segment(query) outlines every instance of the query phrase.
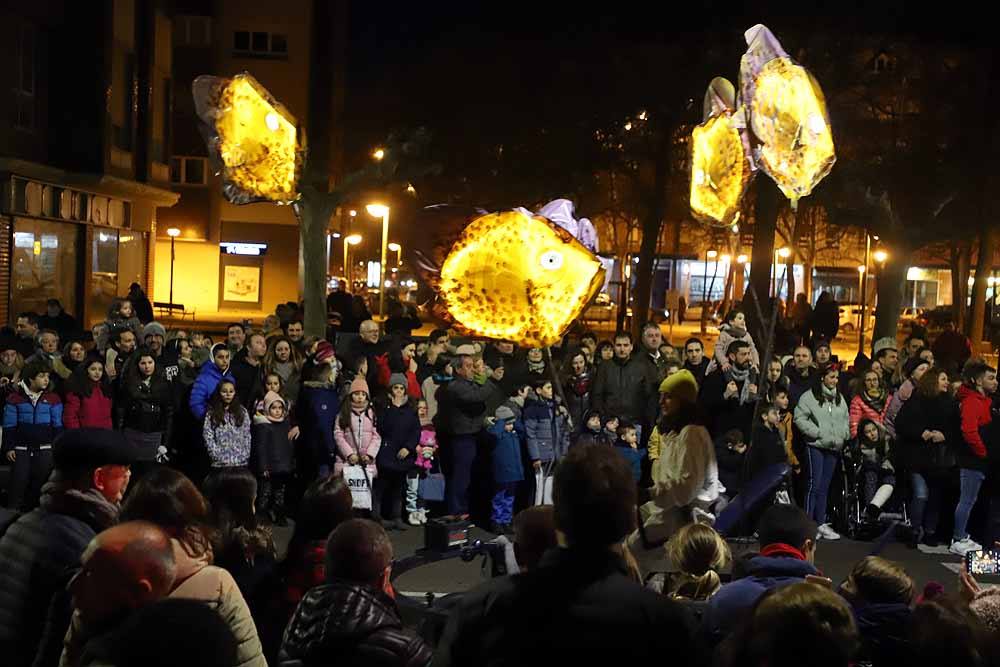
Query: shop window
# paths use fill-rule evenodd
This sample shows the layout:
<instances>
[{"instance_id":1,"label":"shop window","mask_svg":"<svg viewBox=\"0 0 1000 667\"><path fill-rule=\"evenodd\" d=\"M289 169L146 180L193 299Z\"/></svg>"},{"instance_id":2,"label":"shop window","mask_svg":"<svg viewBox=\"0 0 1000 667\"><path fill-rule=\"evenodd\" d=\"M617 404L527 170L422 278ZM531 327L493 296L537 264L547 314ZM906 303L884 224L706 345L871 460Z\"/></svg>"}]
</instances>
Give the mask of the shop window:
<instances>
[{"instance_id":1,"label":"shop window","mask_svg":"<svg viewBox=\"0 0 1000 667\"><path fill-rule=\"evenodd\" d=\"M14 313L29 311L44 313L47 299L58 298L68 313L80 317L78 295L79 284L78 253L83 228L78 225L24 218L14 218L10 298L11 308Z\"/></svg>"},{"instance_id":2,"label":"shop window","mask_svg":"<svg viewBox=\"0 0 1000 667\"><path fill-rule=\"evenodd\" d=\"M92 323L102 321L105 317L112 303L118 292L118 269L119 263L118 250L118 231L114 229L93 229L90 247L90 269L91 273L90 288L87 295L87 305Z\"/></svg>"}]
</instances>

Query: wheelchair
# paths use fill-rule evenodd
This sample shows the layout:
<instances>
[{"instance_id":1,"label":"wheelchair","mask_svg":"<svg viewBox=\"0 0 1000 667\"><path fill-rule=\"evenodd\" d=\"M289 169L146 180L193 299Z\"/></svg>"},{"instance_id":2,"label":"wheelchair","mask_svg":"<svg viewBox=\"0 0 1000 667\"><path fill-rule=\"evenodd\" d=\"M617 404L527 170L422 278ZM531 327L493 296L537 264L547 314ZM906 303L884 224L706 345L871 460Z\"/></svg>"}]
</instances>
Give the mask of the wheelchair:
<instances>
[{"instance_id":1,"label":"wheelchair","mask_svg":"<svg viewBox=\"0 0 1000 667\"><path fill-rule=\"evenodd\" d=\"M830 506L828 512L832 524L839 533L851 539L860 540L870 540L881 534L887 525L892 522L905 526L909 525L907 507L901 487L902 476L894 465L896 482L892 496L883 508L877 521L873 523L866 518L866 503L864 497L864 473L866 469L866 463L857 446L852 443L841 452L840 460L829 495Z\"/></svg>"}]
</instances>

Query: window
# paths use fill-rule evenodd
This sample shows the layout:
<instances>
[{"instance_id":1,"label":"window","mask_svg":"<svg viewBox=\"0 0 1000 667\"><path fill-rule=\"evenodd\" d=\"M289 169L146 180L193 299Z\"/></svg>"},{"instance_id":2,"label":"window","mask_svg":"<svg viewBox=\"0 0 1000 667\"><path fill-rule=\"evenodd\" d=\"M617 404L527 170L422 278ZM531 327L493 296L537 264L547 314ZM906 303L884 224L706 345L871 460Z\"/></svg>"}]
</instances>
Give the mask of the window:
<instances>
[{"instance_id":1,"label":"window","mask_svg":"<svg viewBox=\"0 0 1000 667\"><path fill-rule=\"evenodd\" d=\"M207 175L208 171L207 162L207 158L201 157L185 157L173 156L170 162L170 178L172 183L183 185L205 185L207 182Z\"/></svg>"},{"instance_id":2,"label":"window","mask_svg":"<svg viewBox=\"0 0 1000 667\"><path fill-rule=\"evenodd\" d=\"M123 90L123 120L122 125L113 125L113 136L114 146L123 151L131 151L133 140L133 114L135 109L136 93L136 58L134 53L124 53L123 78L121 82Z\"/></svg>"},{"instance_id":3,"label":"window","mask_svg":"<svg viewBox=\"0 0 1000 667\"><path fill-rule=\"evenodd\" d=\"M35 90L36 68L36 35L33 27L28 25L22 25L18 33L17 54L16 67L17 65L16 85L14 91L15 115L14 113L15 125L18 129L32 131L35 126Z\"/></svg>"},{"instance_id":4,"label":"window","mask_svg":"<svg viewBox=\"0 0 1000 667\"><path fill-rule=\"evenodd\" d=\"M287 36L283 34L277 33L242 31L234 31L233 45L234 55L244 57L267 58L286 58L288 49Z\"/></svg>"},{"instance_id":5,"label":"window","mask_svg":"<svg viewBox=\"0 0 1000 667\"><path fill-rule=\"evenodd\" d=\"M197 16L189 15L175 17L174 24L173 37L175 46L198 47L207 47L211 45L211 16Z\"/></svg>"}]
</instances>

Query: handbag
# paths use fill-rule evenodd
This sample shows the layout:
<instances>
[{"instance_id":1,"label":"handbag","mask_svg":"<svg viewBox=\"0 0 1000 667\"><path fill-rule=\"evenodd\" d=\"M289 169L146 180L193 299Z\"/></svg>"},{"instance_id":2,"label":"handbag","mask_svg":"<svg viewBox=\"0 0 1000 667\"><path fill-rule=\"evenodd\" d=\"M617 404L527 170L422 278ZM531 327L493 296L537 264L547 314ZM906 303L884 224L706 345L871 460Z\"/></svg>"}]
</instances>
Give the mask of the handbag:
<instances>
[{"instance_id":1,"label":"handbag","mask_svg":"<svg viewBox=\"0 0 1000 667\"><path fill-rule=\"evenodd\" d=\"M357 509L372 510L372 494L371 483L365 465L346 465L343 469L343 477L352 494L353 508Z\"/></svg>"},{"instance_id":2,"label":"handbag","mask_svg":"<svg viewBox=\"0 0 1000 667\"><path fill-rule=\"evenodd\" d=\"M444 501L446 484L445 476L439 472L434 472L420 478L418 482L418 497L424 501L439 502Z\"/></svg>"}]
</instances>

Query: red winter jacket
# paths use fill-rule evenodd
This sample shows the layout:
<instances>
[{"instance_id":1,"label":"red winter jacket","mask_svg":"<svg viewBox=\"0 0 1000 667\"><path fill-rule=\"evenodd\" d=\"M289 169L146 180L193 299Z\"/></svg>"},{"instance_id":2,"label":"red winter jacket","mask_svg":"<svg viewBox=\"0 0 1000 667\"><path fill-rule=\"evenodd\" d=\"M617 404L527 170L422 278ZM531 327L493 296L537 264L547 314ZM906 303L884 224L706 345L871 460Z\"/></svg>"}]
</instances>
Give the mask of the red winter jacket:
<instances>
[{"instance_id":1,"label":"red winter jacket","mask_svg":"<svg viewBox=\"0 0 1000 667\"><path fill-rule=\"evenodd\" d=\"M958 389L957 397L960 403L961 423L961 429L964 440L975 457L983 459L987 458L987 449L980 433L980 428L991 423L991 399L972 388L964 385Z\"/></svg>"},{"instance_id":2,"label":"red winter jacket","mask_svg":"<svg viewBox=\"0 0 1000 667\"><path fill-rule=\"evenodd\" d=\"M99 383L95 383L88 398L72 392L67 392L63 417L63 424L66 429L93 428L112 429L112 400L109 395L105 395L105 390Z\"/></svg>"}]
</instances>

